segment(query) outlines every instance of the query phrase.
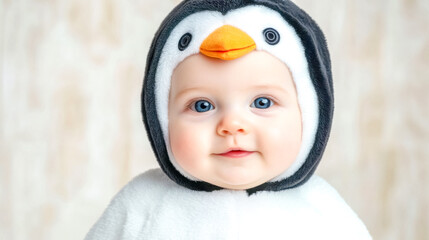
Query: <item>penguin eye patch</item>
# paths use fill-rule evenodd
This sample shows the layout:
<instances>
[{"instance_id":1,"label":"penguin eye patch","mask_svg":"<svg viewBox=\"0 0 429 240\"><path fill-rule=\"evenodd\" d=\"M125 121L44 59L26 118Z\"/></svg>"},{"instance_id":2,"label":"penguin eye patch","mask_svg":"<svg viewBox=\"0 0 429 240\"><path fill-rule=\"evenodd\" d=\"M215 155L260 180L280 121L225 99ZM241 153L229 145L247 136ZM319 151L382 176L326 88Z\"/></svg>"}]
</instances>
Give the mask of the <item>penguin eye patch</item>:
<instances>
[{"instance_id":1,"label":"penguin eye patch","mask_svg":"<svg viewBox=\"0 0 429 240\"><path fill-rule=\"evenodd\" d=\"M192 35L189 33L185 33L180 39L178 43L178 49L181 51L185 50L189 45L192 39Z\"/></svg>"},{"instance_id":2,"label":"penguin eye patch","mask_svg":"<svg viewBox=\"0 0 429 240\"><path fill-rule=\"evenodd\" d=\"M275 29L271 28L266 28L263 32L264 37L266 42L271 45L276 45L280 40L280 35Z\"/></svg>"}]
</instances>

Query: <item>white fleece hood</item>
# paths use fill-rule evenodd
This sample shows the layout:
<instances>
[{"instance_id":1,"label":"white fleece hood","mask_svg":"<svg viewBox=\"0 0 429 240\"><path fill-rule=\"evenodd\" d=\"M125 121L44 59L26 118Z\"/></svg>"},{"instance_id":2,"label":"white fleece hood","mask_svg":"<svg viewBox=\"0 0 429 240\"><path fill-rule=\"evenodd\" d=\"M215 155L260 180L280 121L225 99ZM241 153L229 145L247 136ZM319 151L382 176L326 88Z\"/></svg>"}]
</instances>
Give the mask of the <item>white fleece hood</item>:
<instances>
[{"instance_id":1,"label":"white fleece hood","mask_svg":"<svg viewBox=\"0 0 429 240\"><path fill-rule=\"evenodd\" d=\"M144 86L142 96L142 111L147 132L158 161L161 167L170 178L179 184L193 190L212 191L220 188L198 180L190 175L178 165L173 156L169 145L168 120L168 99L172 74L177 65L191 55L199 53L201 45L210 34L223 26L232 26L239 29L252 38L256 46L255 51L266 51L280 60L288 66L292 74L297 91L298 99L302 115L303 137L300 151L294 163L286 171L269 182L249 190L249 193L266 190L276 191L299 186L307 180L314 171L322 155L327 142L331 125L333 109L333 94L329 55L323 34L311 18L295 5L288 1L184 1L172 11L161 25L154 39L148 57Z\"/></svg>"}]
</instances>

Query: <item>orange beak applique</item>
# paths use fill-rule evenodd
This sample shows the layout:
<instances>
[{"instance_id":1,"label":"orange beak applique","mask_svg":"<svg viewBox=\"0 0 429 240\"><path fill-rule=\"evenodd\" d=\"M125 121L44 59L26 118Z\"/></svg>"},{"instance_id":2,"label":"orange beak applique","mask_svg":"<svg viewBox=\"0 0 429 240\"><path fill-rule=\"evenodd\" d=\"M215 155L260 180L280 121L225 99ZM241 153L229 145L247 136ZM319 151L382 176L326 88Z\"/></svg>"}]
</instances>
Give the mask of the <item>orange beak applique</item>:
<instances>
[{"instance_id":1,"label":"orange beak applique","mask_svg":"<svg viewBox=\"0 0 429 240\"><path fill-rule=\"evenodd\" d=\"M200 52L208 57L217 58L224 60L233 60L253 51L256 47L254 40L247 34L241 30L237 28L230 25L224 25L213 32L204 40L200 47Z\"/></svg>"}]
</instances>

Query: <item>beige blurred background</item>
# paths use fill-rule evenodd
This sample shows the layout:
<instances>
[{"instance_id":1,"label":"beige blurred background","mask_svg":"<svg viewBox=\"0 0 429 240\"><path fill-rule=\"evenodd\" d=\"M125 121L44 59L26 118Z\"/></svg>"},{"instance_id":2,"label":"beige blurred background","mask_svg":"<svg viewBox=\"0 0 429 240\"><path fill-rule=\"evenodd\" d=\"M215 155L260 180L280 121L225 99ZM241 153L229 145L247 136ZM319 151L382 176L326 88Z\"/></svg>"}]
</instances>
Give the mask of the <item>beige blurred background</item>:
<instances>
[{"instance_id":1,"label":"beige blurred background","mask_svg":"<svg viewBox=\"0 0 429 240\"><path fill-rule=\"evenodd\" d=\"M129 1L97 0L40 0L36 1L14 0L0 0L0 239L16 240L27 239L82 239L118 190L136 175L157 165L145 133L140 113L140 95L147 51L152 37L161 21L180 0L133 0ZM296 0L319 24L326 34L332 57L336 99L336 109L331 140L317 173L327 179L340 193L363 220L375 239L391 240L402 239L429 239L429 96L429 1L425 0Z\"/></svg>"}]
</instances>

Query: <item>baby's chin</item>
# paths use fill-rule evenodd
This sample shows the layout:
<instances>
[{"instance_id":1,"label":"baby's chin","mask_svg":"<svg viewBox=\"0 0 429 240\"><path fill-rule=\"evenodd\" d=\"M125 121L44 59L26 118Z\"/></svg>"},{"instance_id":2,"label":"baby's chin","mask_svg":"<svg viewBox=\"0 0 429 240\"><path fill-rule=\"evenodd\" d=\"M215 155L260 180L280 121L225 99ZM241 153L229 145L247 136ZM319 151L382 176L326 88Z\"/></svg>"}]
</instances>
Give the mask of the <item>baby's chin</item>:
<instances>
[{"instance_id":1,"label":"baby's chin","mask_svg":"<svg viewBox=\"0 0 429 240\"><path fill-rule=\"evenodd\" d=\"M273 178L262 178L264 177L258 178L241 178L235 177L233 178L224 179L220 179L209 181L211 180L206 180L204 181L214 185L215 185L224 189L235 190L245 190L253 188L258 186L268 181Z\"/></svg>"}]
</instances>

